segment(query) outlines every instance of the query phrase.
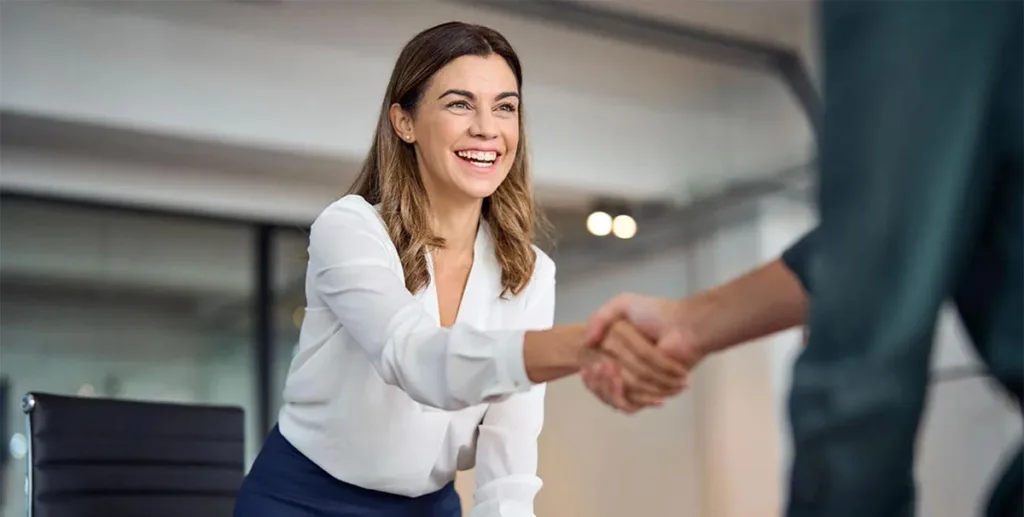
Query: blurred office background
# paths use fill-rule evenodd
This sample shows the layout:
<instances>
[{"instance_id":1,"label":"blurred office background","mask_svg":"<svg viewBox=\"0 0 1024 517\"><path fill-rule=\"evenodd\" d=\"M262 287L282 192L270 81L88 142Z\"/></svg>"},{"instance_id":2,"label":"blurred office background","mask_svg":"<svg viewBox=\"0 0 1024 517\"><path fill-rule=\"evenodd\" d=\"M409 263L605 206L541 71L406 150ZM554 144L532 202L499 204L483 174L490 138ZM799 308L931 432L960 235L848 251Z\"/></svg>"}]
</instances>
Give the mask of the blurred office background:
<instances>
[{"instance_id":1,"label":"blurred office background","mask_svg":"<svg viewBox=\"0 0 1024 517\"><path fill-rule=\"evenodd\" d=\"M302 315L306 230L321 209L345 191L367 147L397 50L417 31L451 18L482 23L502 31L520 51L526 71L525 97L538 196L557 227L558 321L580 321L603 300L623 290L677 297L714 285L772 258L815 222L810 200L814 163L814 117L820 104L813 7L811 2L608 0L572 4L560 2L294 1L1 1L0 6L0 289L0 416L3 517L24 515L24 422L17 400L29 389L89 396L239 405L246 411L249 462L274 419ZM788 451L784 406L790 364L800 344L796 330L712 358L700 368L694 388L665 407L628 418L604 408L573 378L550 386L541 452L542 491L536 506L541 517L745 517L777 514L783 498ZM973 516L995 468L1010 445L1020 440L1021 424L1008 402L977 372L954 317L940 324L931 402L920 445L921 516ZM593 212L624 216L613 224Z\"/></svg>"}]
</instances>

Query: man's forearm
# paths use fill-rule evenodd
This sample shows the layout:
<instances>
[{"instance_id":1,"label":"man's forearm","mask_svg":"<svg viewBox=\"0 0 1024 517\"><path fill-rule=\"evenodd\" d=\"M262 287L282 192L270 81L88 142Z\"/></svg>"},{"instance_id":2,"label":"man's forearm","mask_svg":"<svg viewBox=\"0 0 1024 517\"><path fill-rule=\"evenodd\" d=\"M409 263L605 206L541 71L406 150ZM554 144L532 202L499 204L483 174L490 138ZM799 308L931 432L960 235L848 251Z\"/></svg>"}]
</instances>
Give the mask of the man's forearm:
<instances>
[{"instance_id":1,"label":"man's forearm","mask_svg":"<svg viewBox=\"0 0 1024 517\"><path fill-rule=\"evenodd\" d=\"M798 278L786 266L781 260L775 260L732 281L681 301L678 315L684 328L691 328L697 345L704 354L715 352L801 324L804 320L807 307L807 297Z\"/></svg>"}]
</instances>

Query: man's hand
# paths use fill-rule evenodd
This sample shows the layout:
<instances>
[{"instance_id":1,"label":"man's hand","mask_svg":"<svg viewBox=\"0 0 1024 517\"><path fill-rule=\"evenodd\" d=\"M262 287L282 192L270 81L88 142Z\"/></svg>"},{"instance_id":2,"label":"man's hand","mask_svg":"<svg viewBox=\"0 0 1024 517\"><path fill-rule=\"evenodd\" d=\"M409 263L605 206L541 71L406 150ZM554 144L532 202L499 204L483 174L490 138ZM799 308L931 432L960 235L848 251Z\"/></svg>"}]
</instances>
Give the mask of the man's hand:
<instances>
[{"instance_id":1,"label":"man's hand","mask_svg":"<svg viewBox=\"0 0 1024 517\"><path fill-rule=\"evenodd\" d=\"M696 345L693 334L685 325L684 308L680 302L631 294L623 294L614 298L594 313L589 322L586 339L588 344L606 352L608 356L594 361L582 371L582 376L587 387L604 402L619 410L631 414L645 407L661 405L664 399L685 390L687 374L700 360L704 354ZM609 331L624 321L628 322L648 339L656 350L674 361L680 375L670 390L651 390L649 382L645 383L630 370L621 367L628 363L612 351L608 342Z\"/></svg>"}]
</instances>

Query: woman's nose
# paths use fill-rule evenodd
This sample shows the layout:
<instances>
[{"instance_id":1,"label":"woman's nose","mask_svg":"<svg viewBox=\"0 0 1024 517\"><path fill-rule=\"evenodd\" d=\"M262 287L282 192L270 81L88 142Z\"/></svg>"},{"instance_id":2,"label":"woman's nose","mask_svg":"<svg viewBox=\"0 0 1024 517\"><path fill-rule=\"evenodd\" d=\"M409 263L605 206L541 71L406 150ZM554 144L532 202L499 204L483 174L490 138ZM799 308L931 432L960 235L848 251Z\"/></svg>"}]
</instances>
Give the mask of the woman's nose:
<instances>
[{"instance_id":1,"label":"woman's nose","mask_svg":"<svg viewBox=\"0 0 1024 517\"><path fill-rule=\"evenodd\" d=\"M474 118L474 122L470 129L471 135L475 137L487 139L497 138L499 135L498 125L493 115L488 111L480 110Z\"/></svg>"}]
</instances>

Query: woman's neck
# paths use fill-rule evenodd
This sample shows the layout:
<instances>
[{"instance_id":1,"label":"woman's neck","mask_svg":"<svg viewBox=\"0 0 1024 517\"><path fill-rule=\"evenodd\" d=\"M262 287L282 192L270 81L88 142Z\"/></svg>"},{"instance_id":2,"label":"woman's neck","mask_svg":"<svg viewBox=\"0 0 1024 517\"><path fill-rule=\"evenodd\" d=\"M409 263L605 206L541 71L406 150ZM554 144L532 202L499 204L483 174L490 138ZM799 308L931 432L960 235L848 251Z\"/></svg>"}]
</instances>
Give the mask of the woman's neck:
<instances>
[{"instance_id":1,"label":"woman's neck","mask_svg":"<svg viewBox=\"0 0 1024 517\"><path fill-rule=\"evenodd\" d=\"M456 203L446 200L431 200L431 205L433 221L433 230L437 236L443 238L446 244L443 254L451 258L464 257L472 259L473 251L481 216L482 200L469 200L468 202Z\"/></svg>"}]
</instances>

